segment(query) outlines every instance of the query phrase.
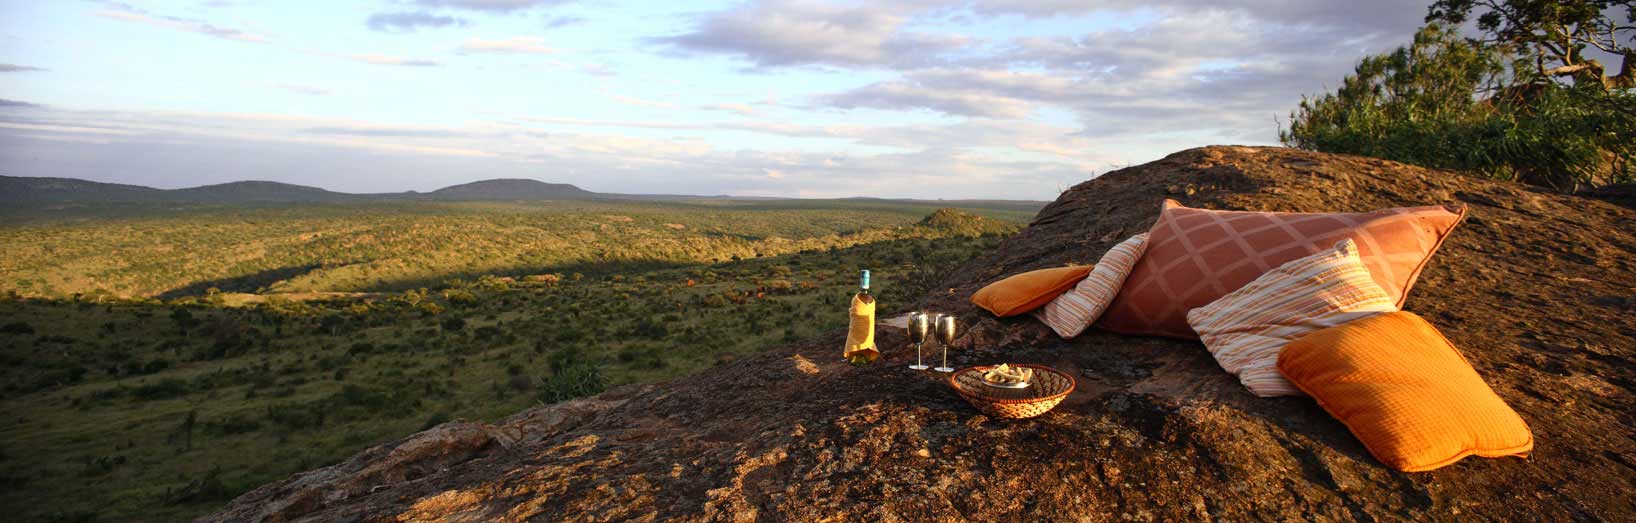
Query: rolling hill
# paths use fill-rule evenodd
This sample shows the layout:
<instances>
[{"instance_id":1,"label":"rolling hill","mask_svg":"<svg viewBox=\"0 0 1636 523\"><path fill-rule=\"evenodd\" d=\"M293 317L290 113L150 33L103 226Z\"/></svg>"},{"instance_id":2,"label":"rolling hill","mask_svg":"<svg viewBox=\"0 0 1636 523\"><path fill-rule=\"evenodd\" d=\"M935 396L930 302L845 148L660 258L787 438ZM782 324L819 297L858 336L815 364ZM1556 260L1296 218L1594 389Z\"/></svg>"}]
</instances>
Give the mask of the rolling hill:
<instances>
[{"instance_id":1,"label":"rolling hill","mask_svg":"<svg viewBox=\"0 0 1636 523\"><path fill-rule=\"evenodd\" d=\"M729 201L742 203L822 201L806 199L757 196L602 193L585 190L575 185L513 178L483 180L450 186L424 193L413 191L389 193L344 193L313 187L269 181L241 181L179 189L167 189L66 178L0 176L0 203L17 208L37 208L70 205L132 205L175 204L220 205L271 203L323 203L445 201L535 201L558 200L599 201L654 201L700 203ZM1048 202L1021 200L951 200L842 198L833 201L850 202L879 202L883 204L913 204L937 207L959 207L1034 212Z\"/></svg>"},{"instance_id":2,"label":"rolling hill","mask_svg":"<svg viewBox=\"0 0 1636 523\"><path fill-rule=\"evenodd\" d=\"M600 194L585 190L571 184L549 183L528 179L490 179L446 187L426 194L426 196L434 199L471 201L476 200L578 200L603 198Z\"/></svg>"}]
</instances>

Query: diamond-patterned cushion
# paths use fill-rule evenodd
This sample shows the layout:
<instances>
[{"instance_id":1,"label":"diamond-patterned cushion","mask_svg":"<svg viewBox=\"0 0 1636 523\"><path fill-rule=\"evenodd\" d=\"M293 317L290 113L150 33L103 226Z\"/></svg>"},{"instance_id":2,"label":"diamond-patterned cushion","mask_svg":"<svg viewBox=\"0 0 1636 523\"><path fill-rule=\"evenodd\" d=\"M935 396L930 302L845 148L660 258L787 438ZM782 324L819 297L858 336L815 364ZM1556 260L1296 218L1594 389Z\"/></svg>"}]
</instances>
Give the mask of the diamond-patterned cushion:
<instances>
[{"instance_id":1,"label":"diamond-patterned cushion","mask_svg":"<svg viewBox=\"0 0 1636 523\"><path fill-rule=\"evenodd\" d=\"M1362 260L1374 279L1400 308L1423 266L1465 214L1464 207L1434 206L1386 209L1364 213L1294 213L1227 211L1188 208L1168 199L1150 232L1147 247L1113 302L1096 324L1114 332L1195 339L1199 336L1187 325L1186 312L1210 303L1286 263L1327 249L1344 238L1355 240Z\"/></svg>"}]
</instances>

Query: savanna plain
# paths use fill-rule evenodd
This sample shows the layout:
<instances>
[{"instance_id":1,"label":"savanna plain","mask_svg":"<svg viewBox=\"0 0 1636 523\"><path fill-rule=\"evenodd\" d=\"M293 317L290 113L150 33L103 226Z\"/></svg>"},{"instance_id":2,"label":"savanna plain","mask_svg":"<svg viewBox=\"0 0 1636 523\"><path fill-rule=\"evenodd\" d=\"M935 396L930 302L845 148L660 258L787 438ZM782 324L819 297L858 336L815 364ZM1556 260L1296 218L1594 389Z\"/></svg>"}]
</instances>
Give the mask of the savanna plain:
<instances>
[{"instance_id":1,"label":"savanna plain","mask_svg":"<svg viewBox=\"0 0 1636 523\"><path fill-rule=\"evenodd\" d=\"M532 405L554 403L621 385L669 379L844 325L846 301L857 286L856 269L872 268L884 312L930 290L938 275L996 245L1034 215L1029 203L1003 202L945 209L932 202L857 200L397 202L393 203L71 206L8 210L0 232L0 464L0 502L28 521L176 521L212 511L251 488L456 418L497 420Z\"/></svg>"}]
</instances>

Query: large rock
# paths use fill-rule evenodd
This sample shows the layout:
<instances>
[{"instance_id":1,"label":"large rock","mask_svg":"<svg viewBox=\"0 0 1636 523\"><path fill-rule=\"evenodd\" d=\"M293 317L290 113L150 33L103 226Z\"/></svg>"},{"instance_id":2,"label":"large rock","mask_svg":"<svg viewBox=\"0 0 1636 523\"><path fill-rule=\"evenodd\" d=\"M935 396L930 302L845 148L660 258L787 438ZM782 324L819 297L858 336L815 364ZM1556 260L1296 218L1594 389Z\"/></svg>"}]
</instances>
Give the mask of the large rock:
<instances>
[{"instance_id":1,"label":"large rock","mask_svg":"<svg viewBox=\"0 0 1636 523\"><path fill-rule=\"evenodd\" d=\"M934 376L908 371L902 335L882 330L883 362L860 369L840 363L838 332L659 385L618 389L602 396L524 412L499 425L450 424L248 493L205 521L1039 521L1168 520L1636 520L1636 318L1636 211L1603 202L1370 159L1273 148L1210 147L1190 150L1080 184L1042 211L1028 229L947 277L947 284L917 306L959 314L968 334L951 356L962 364L1011 361L1048 363L1079 376L1078 390L1054 412L1028 421L988 419L963 403ZM1148 228L1165 196L1198 208L1292 211L1359 211L1395 206L1464 202L1471 213L1429 265L1406 305L1442 329L1500 395L1531 425L1538 443L1532 460L1469 458L1433 473L1404 474L1382 467L1343 426L1305 398L1255 399L1223 373L1199 343L1093 332L1064 343L1030 318L995 320L965 302L973 289L1002 275L1069 262L1093 263L1113 243Z\"/></svg>"}]
</instances>

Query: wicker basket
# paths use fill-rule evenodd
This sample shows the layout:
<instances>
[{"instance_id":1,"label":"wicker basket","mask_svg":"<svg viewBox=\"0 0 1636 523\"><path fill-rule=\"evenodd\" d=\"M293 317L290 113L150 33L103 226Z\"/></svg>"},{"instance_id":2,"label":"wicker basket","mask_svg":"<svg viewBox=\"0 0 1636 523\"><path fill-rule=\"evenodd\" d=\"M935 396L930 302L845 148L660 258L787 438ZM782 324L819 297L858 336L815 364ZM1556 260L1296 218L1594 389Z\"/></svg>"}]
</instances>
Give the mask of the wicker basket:
<instances>
[{"instance_id":1,"label":"wicker basket","mask_svg":"<svg viewBox=\"0 0 1636 523\"><path fill-rule=\"evenodd\" d=\"M1029 364L1017 364L1012 367L1026 367L1034 370L1030 387L1023 389L1002 389L985 384L981 375L994 366L979 366L960 369L948 378L949 385L961 396L983 413L992 417L1018 419L1034 417L1046 413L1057 405L1074 390L1075 384L1073 377L1046 366Z\"/></svg>"}]
</instances>

